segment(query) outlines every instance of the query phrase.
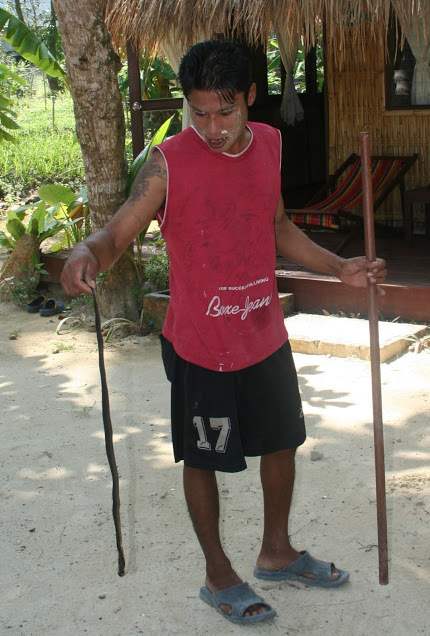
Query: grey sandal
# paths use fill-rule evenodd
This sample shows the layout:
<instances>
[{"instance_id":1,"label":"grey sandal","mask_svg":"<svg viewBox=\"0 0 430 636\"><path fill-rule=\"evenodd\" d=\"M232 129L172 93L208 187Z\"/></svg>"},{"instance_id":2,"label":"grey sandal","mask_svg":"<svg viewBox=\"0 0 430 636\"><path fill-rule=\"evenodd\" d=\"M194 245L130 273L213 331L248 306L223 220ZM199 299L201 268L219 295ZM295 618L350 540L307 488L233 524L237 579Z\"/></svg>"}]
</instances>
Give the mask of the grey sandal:
<instances>
[{"instance_id":1,"label":"grey sandal","mask_svg":"<svg viewBox=\"0 0 430 636\"><path fill-rule=\"evenodd\" d=\"M314 558L306 551L300 551L301 557L280 570L266 570L255 567L254 574L257 578L274 581L282 581L286 580L295 581L299 581L307 585L326 587L333 587L341 585L349 579L349 573L336 568L336 570L339 575L337 579L332 579L332 568L334 568L334 564L318 560ZM308 574L315 575L315 578L309 578Z\"/></svg>"},{"instance_id":2,"label":"grey sandal","mask_svg":"<svg viewBox=\"0 0 430 636\"><path fill-rule=\"evenodd\" d=\"M213 593L204 585L200 590L200 598L213 607L224 617L231 622L244 624L257 622L270 619L276 616L276 611L266 604L260 596L256 595L247 583L242 583L226 589ZM248 617L243 615L247 608L257 604L262 605L267 609L264 613L253 615ZM231 607L231 615L221 609L221 605L227 605Z\"/></svg>"}]
</instances>

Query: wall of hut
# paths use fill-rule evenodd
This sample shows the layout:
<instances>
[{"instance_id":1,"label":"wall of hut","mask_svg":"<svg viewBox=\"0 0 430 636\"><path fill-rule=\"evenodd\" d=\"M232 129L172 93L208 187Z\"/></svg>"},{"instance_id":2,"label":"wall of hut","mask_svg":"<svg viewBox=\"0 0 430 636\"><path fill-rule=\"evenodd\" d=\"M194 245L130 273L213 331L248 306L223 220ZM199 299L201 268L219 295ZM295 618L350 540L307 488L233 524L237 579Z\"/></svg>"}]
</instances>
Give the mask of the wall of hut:
<instances>
[{"instance_id":1,"label":"wall of hut","mask_svg":"<svg viewBox=\"0 0 430 636\"><path fill-rule=\"evenodd\" d=\"M333 173L352 152L360 154L360 131L369 131L371 140L371 151L373 155L408 155L418 154L418 159L405 177L406 190L430 185L430 109L387 110L385 103L385 50L383 33L377 40L370 36L362 45L347 40L344 56L340 56L335 47L336 38L327 33L327 61L325 75L326 81L328 116L328 150L329 172ZM398 226L402 225L401 201L397 187L378 212L378 219L390 225ZM421 232L424 211L418 208L416 228Z\"/></svg>"}]
</instances>

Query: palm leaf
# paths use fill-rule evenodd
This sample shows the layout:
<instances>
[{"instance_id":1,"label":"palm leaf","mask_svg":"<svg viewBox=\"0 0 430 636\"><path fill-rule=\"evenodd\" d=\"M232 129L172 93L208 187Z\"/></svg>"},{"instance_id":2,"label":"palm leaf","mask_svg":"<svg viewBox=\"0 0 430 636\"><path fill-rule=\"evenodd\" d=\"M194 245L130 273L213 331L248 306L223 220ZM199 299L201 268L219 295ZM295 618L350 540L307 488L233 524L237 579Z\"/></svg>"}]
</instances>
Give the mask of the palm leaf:
<instances>
[{"instance_id":1,"label":"palm leaf","mask_svg":"<svg viewBox=\"0 0 430 636\"><path fill-rule=\"evenodd\" d=\"M0 31L5 28L1 36L8 43L24 58L29 61L46 74L53 77L57 77L63 80L68 90L70 90L67 74L57 62L43 42L20 20L4 9L0 9Z\"/></svg>"}]
</instances>

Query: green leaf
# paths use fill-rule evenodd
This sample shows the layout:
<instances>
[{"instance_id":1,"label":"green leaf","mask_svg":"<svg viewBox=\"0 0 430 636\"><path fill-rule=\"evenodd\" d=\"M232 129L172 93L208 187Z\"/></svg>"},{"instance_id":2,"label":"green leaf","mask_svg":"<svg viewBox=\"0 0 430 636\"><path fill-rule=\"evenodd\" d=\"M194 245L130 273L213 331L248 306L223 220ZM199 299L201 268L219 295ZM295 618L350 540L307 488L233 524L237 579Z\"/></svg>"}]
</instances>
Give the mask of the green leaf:
<instances>
[{"instance_id":1,"label":"green leaf","mask_svg":"<svg viewBox=\"0 0 430 636\"><path fill-rule=\"evenodd\" d=\"M172 120L174 116L173 115L163 123L157 131L151 141L141 152L135 159L131 165L129 177L128 190L130 191L135 179L143 164L145 163L149 156L151 149L162 142L166 136Z\"/></svg>"},{"instance_id":2,"label":"green leaf","mask_svg":"<svg viewBox=\"0 0 430 636\"><path fill-rule=\"evenodd\" d=\"M68 90L70 90L67 74L57 62L46 46L27 26L6 10L0 8L0 30L5 27L1 37L7 42L25 59L32 63L46 74L50 76L57 77L63 80Z\"/></svg>"},{"instance_id":3,"label":"green leaf","mask_svg":"<svg viewBox=\"0 0 430 636\"><path fill-rule=\"evenodd\" d=\"M15 241L11 240L11 238L6 236L4 232L0 231L0 246L4 249L5 249L9 251L13 250L13 249L15 245Z\"/></svg>"},{"instance_id":4,"label":"green leaf","mask_svg":"<svg viewBox=\"0 0 430 636\"><path fill-rule=\"evenodd\" d=\"M23 221L26 215L27 210L33 206L29 205L26 205L19 208L13 210L9 210L8 215L8 219L18 217L19 221Z\"/></svg>"},{"instance_id":5,"label":"green leaf","mask_svg":"<svg viewBox=\"0 0 430 636\"><path fill-rule=\"evenodd\" d=\"M13 217L6 223L6 228L12 237L17 242L25 232L25 228L24 224L20 221L18 217Z\"/></svg>"},{"instance_id":6,"label":"green leaf","mask_svg":"<svg viewBox=\"0 0 430 636\"><path fill-rule=\"evenodd\" d=\"M27 85L27 84L26 80L17 74L11 71L6 65L2 64L0 64L0 76L4 79L9 78L21 84L22 85Z\"/></svg>"},{"instance_id":7,"label":"green leaf","mask_svg":"<svg viewBox=\"0 0 430 636\"><path fill-rule=\"evenodd\" d=\"M17 141L15 137L7 132L3 129L0 126L0 144L4 139L4 141L8 141L13 143L17 143Z\"/></svg>"},{"instance_id":8,"label":"green leaf","mask_svg":"<svg viewBox=\"0 0 430 636\"><path fill-rule=\"evenodd\" d=\"M46 204L42 201L38 203L30 218L27 229L27 233L31 234L37 237L39 236L43 229L45 224L46 210Z\"/></svg>"},{"instance_id":9,"label":"green leaf","mask_svg":"<svg viewBox=\"0 0 430 636\"><path fill-rule=\"evenodd\" d=\"M68 207L70 205L76 200L76 196L74 192L68 187L57 184L52 184L50 185L44 185L39 188L39 194L40 198L48 204L54 206L63 203Z\"/></svg>"},{"instance_id":10,"label":"green leaf","mask_svg":"<svg viewBox=\"0 0 430 636\"><path fill-rule=\"evenodd\" d=\"M0 121L2 125L9 129L17 129L21 127L13 120L2 112L0 110Z\"/></svg>"},{"instance_id":11,"label":"green leaf","mask_svg":"<svg viewBox=\"0 0 430 636\"><path fill-rule=\"evenodd\" d=\"M277 55L273 57L272 61L268 64L267 69L269 71L276 69L277 69L280 63L280 54L277 54Z\"/></svg>"},{"instance_id":12,"label":"green leaf","mask_svg":"<svg viewBox=\"0 0 430 636\"><path fill-rule=\"evenodd\" d=\"M62 250L65 246L66 245L62 243L64 242L59 242L51 245L50 250L50 251L54 253Z\"/></svg>"},{"instance_id":13,"label":"green leaf","mask_svg":"<svg viewBox=\"0 0 430 636\"><path fill-rule=\"evenodd\" d=\"M0 107L5 108L5 109L12 105L13 105L13 100L10 99L6 97L1 93L0 94Z\"/></svg>"}]
</instances>

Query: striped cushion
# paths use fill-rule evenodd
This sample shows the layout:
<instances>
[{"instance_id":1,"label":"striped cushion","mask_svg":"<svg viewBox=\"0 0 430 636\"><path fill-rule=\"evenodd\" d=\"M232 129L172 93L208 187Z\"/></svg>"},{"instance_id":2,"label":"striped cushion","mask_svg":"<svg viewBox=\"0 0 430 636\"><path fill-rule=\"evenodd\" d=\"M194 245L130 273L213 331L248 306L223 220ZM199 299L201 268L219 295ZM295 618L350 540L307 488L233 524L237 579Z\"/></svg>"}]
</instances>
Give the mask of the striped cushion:
<instances>
[{"instance_id":1,"label":"striped cushion","mask_svg":"<svg viewBox=\"0 0 430 636\"><path fill-rule=\"evenodd\" d=\"M313 213L288 213L288 216L291 221L299 225L313 225L335 229L339 229L339 225L334 222L334 215L325 215Z\"/></svg>"},{"instance_id":2,"label":"striped cushion","mask_svg":"<svg viewBox=\"0 0 430 636\"><path fill-rule=\"evenodd\" d=\"M322 201L306 208L303 210L319 210L328 212L339 209L350 210L361 205L363 200L361 160L357 158L344 179L335 191ZM382 190L396 175L403 165L404 159L384 159L372 160L371 167L372 187L373 197L376 198ZM297 224L314 225L338 230L337 219L335 215L303 212L305 213L288 213L289 218Z\"/></svg>"},{"instance_id":3,"label":"striped cushion","mask_svg":"<svg viewBox=\"0 0 430 636\"><path fill-rule=\"evenodd\" d=\"M349 210L362 204L363 198L361 160L357 158L346 177L335 191L322 201L306 208L307 209L329 210L344 209ZM403 159L380 159L372 161L371 170L373 195L375 199L379 193L398 171L403 166Z\"/></svg>"}]
</instances>

